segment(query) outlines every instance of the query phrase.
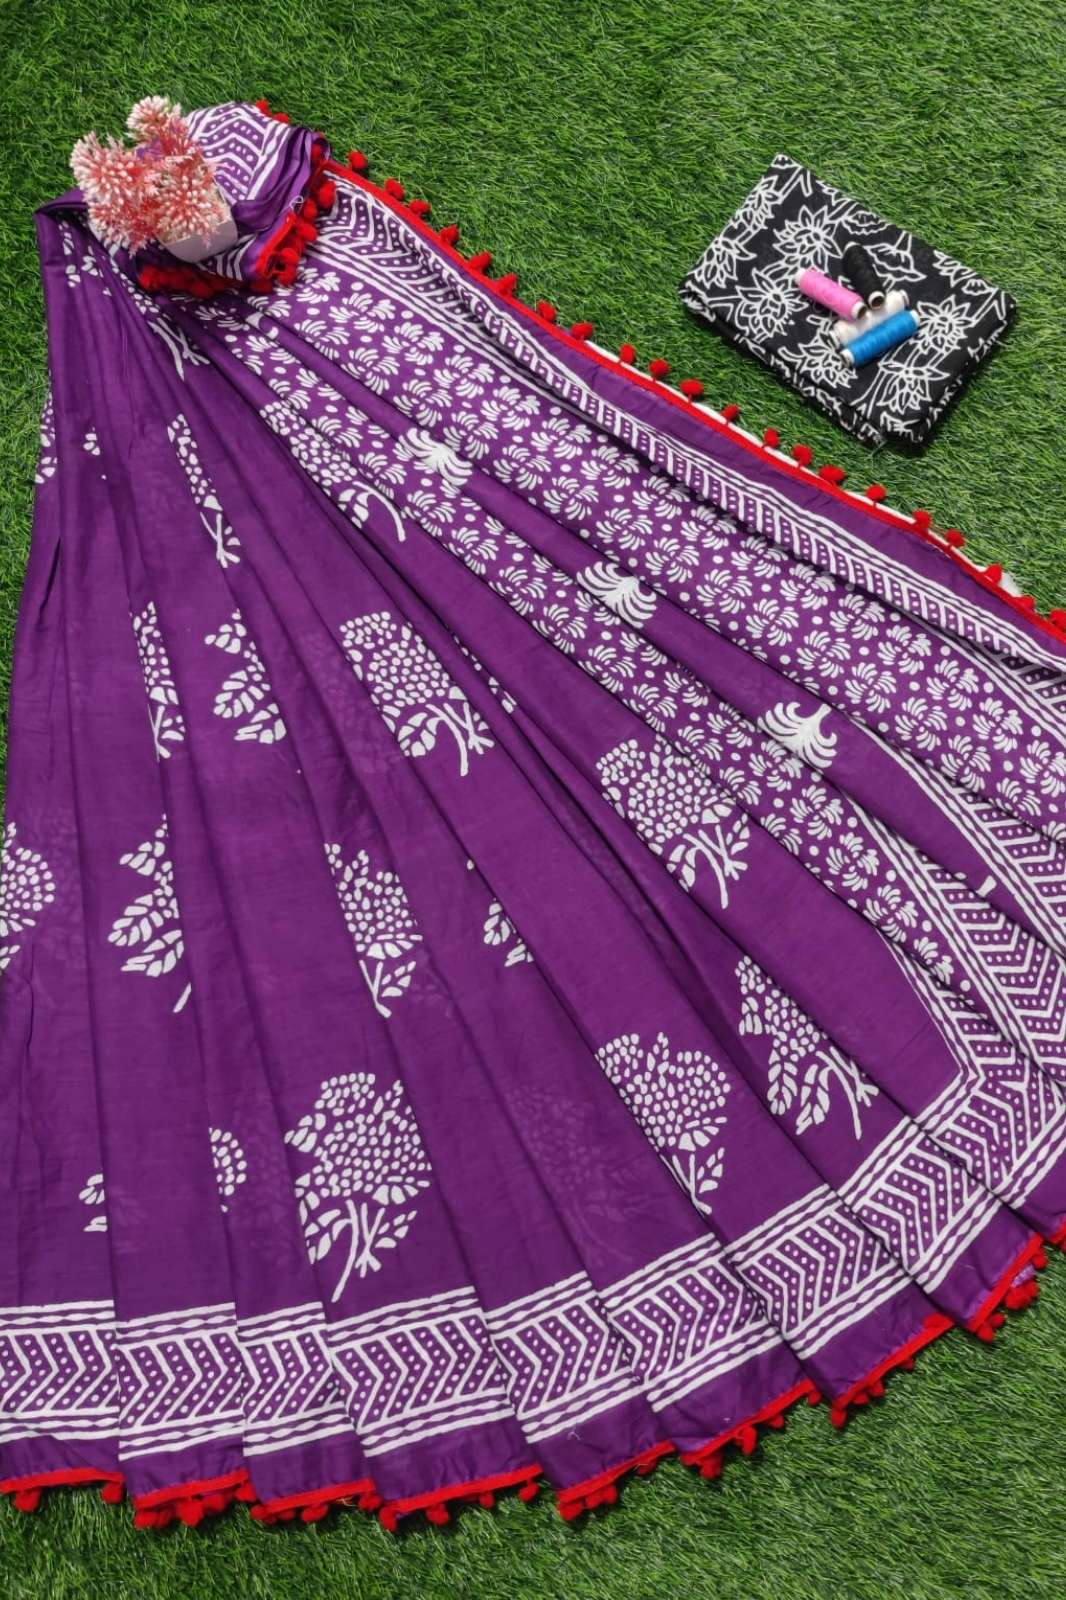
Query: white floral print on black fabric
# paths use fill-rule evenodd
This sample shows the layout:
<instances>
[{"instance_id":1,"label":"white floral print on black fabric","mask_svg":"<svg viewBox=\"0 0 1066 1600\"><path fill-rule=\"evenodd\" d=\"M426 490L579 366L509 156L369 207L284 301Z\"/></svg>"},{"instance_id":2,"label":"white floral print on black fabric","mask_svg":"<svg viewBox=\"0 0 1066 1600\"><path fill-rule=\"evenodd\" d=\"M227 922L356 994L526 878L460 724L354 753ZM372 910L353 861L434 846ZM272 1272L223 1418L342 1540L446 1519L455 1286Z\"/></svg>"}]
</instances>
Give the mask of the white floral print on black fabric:
<instances>
[{"instance_id":1,"label":"white floral print on black fabric","mask_svg":"<svg viewBox=\"0 0 1066 1600\"><path fill-rule=\"evenodd\" d=\"M914 444L923 442L984 356L995 346L1014 317L1016 302L963 265L852 200L785 155L779 155L680 287L683 301L725 337L757 357L794 388L867 443L877 445L892 437ZM824 338L835 316L804 297L795 287L796 274L808 265L841 278L843 251L853 239L863 245L887 286L905 290L919 318L919 331L893 350L859 369L849 368Z\"/></svg>"}]
</instances>

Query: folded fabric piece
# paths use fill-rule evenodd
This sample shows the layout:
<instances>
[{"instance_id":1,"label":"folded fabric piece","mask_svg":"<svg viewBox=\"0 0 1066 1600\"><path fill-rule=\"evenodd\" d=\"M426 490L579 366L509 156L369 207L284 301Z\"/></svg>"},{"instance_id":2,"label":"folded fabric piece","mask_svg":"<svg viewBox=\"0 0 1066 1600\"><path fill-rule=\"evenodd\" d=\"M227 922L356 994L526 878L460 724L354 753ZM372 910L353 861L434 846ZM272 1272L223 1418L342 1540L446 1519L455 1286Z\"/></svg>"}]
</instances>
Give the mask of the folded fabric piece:
<instances>
[{"instance_id":1,"label":"folded fabric piece","mask_svg":"<svg viewBox=\"0 0 1066 1600\"><path fill-rule=\"evenodd\" d=\"M132 1495L140 1523L199 1519L236 1496L268 1520L354 1500L387 1520L550 1481L567 1516L615 1496L615 1479L675 1449L709 1476L798 1399L826 1396L835 1422L880 1391L883 1375L956 1322L990 1338L999 1306L1030 1299L1042 1244L1066 1219L1063 640L879 512L759 450L527 311L387 192L333 163L338 196L293 286L265 295L147 295L67 196L38 215L52 367L33 544L18 633L2 915L0 1329L0 1484L28 1508L47 1484L95 1481Z\"/></svg>"},{"instance_id":2,"label":"folded fabric piece","mask_svg":"<svg viewBox=\"0 0 1066 1600\"><path fill-rule=\"evenodd\" d=\"M232 103L191 113L189 120L191 132L207 156L220 189L229 204L238 234L236 244L193 265L180 263L161 245L152 246L138 255L139 282L152 291L168 287L207 297L237 283L264 293L275 281L285 285L295 281L299 261L308 244L317 237L316 219L332 205L334 185L323 169L330 150L323 136L267 113L264 101L259 107Z\"/></svg>"},{"instance_id":3,"label":"folded fabric piece","mask_svg":"<svg viewBox=\"0 0 1066 1600\"><path fill-rule=\"evenodd\" d=\"M829 185L788 156L780 153L680 286L683 302L725 337L758 358L787 383L868 444L897 440L917 445L923 443L983 358L995 347L1016 313L1016 302L967 267ZM835 315L804 296L796 286L797 274L809 266L843 280L843 253L852 240L864 246L886 287L904 290L920 322L918 333L863 367L851 368L825 338Z\"/></svg>"}]
</instances>

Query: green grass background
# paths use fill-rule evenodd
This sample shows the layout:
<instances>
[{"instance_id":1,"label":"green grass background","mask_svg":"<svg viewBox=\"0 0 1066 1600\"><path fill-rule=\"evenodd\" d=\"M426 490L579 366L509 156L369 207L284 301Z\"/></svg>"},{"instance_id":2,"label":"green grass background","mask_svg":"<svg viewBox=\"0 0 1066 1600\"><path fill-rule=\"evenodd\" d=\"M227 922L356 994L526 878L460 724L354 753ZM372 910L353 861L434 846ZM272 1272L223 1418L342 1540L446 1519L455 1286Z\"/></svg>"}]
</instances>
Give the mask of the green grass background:
<instances>
[{"instance_id":1,"label":"green grass background","mask_svg":"<svg viewBox=\"0 0 1066 1600\"><path fill-rule=\"evenodd\" d=\"M149 91L173 94L187 106L258 95L371 156L376 176L396 175L434 202L437 221L459 220L468 249L492 248L501 270L519 270L525 298L551 297L566 318L591 318L603 343L633 339L643 359L665 354L679 373L702 377L715 403L740 402L749 427L775 426L866 481L885 481L893 499L965 529L976 557L1009 565L1045 608L1066 598L1066 536L1060 507L1066 363L1062 266L1066 196L1064 4L989 0L808 0L802 5L655 0L370 0L349 6L324 0L170 0L158 8L93 0L6 0L0 11L0 384L0 667L6 706L13 626L29 537L37 421L45 390L46 348L32 226L33 207L70 184L66 152L84 130L119 131L130 103ZM55 1493L34 1517L0 1506L0 1597L369 1599L443 1596L599 1600L797 1600L1061 1595L1066 1592L1066 1269L1053 1262L1039 1306L1012 1322L993 1348L954 1334L920 1357L916 1374L891 1381L886 1401L835 1435L824 1410L801 1409L786 1429L709 1486L673 1463L626 1487L615 1511L567 1526L547 1501L465 1513L446 1531L417 1526L396 1539L354 1511L310 1527L259 1528L240 1510L202 1528L151 1536L88 1493ZM690 318L677 301L677 281L779 149L1009 288L1021 304L1018 324L923 455L868 451Z\"/></svg>"}]
</instances>

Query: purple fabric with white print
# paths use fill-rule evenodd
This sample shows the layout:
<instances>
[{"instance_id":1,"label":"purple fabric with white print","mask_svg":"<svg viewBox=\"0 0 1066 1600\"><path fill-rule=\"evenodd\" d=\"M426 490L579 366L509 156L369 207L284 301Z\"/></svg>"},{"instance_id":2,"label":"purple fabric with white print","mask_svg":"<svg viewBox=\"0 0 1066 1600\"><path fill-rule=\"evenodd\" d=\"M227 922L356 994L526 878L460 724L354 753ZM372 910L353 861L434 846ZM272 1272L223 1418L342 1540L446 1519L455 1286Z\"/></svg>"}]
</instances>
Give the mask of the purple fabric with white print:
<instances>
[{"instance_id":1,"label":"purple fabric with white print","mask_svg":"<svg viewBox=\"0 0 1066 1600\"><path fill-rule=\"evenodd\" d=\"M810 1384L841 1397L941 1317L972 1323L1032 1240L1066 1216L1062 652L928 548L728 441L524 318L364 185L344 178L294 289L206 301L144 295L67 199L40 213L53 375L32 556L20 621L1 927L7 1208L0 1269L2 1478L120 1469L135 1497L249 1474L267 1505L361 1481L400 1501L540 1468L564 1491L669 1441L693 1452ZM199 135L220 145L260 114L227 106L197 114Z\"/></svg>"}]
</instances>

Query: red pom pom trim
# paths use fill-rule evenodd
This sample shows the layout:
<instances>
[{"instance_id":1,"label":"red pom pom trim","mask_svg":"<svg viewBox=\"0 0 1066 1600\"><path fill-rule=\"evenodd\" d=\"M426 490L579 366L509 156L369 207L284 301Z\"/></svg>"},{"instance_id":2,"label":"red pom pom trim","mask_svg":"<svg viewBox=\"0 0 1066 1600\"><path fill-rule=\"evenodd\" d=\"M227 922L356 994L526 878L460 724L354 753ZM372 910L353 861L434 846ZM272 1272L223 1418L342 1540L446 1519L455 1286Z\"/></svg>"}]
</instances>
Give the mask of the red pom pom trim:
<instances>
[{"instance_id":1,"label":"red pom pom trim","mask_svg":"<svg viewBox=\"0 0 1066 1600\"><path fill-rule=\"evenodd\" d=\"M662 358L654 358L649 364L649 372L652 377L658 380L667 376L671 370L671 366L669 362Z\"/></svg>"},{"instance_id":2,"label":"red pom pom trim","mask_svg":"<svg viewBox=\"0 0 1066 1600\"><path fill-rule=\"evenodd\" d=\"M689 399L696 400L703 396L705 391L703 383L699 380L690 378L682 380L679 386L682 393L686 395Z\"/></svg>"},{"instance_id":3,"label":"red pom pom trim","mask_svg":"<svg viewBox=\"0 0 1066 1600\"><path fill-rule=\"evenodd\" d=\"M592 322L588 321L578 321L571 325L571 333L576 339L584 341L590 337L594 331L594 326Z\"/></svg>"},{"instance_id":4,"label":"red pom pom trim","mask_svg":"<svg viewBox=\"0 0 1066 1600\"><path fill-rule=\"evenodd\" d=\"M636 360L636 349L632 343L623 343L620 348L619 353L619 357L622 362L629 365L635 364Z\"/></svg>"}]
</instances>

